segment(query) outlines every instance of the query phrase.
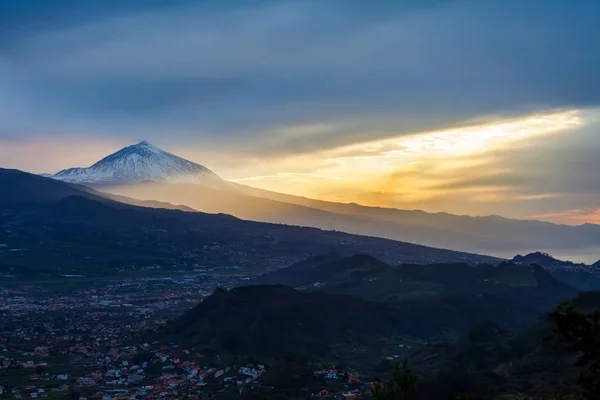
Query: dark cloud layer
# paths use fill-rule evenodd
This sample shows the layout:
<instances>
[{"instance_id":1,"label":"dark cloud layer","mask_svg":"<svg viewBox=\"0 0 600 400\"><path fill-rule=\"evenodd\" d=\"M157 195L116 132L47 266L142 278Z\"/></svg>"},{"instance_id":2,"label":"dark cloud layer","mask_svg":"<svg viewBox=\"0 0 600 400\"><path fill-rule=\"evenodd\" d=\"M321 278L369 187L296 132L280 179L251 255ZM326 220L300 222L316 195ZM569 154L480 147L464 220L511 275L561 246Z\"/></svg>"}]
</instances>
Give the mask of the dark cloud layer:
<instances>
[{"instance_id":1,"label":"dark cloud layer","mask_svg":"<svg viewBox=\"0 0 600 400\"><path fill-rule=\"evenodd\" d=\"M65 134L141 138L162 141L168 135L171 140L229 148L241 147L256 155L309 151L369 139L463 123L477 118L499 115L515 115L554 108L594 106L600 104L600 31L597 27L600 2L563 0L453 1L236 1L82 1L11 0L0 2L0 138ZM320 129L291 129L314 124Z\"/></svg>"}]
</instances>

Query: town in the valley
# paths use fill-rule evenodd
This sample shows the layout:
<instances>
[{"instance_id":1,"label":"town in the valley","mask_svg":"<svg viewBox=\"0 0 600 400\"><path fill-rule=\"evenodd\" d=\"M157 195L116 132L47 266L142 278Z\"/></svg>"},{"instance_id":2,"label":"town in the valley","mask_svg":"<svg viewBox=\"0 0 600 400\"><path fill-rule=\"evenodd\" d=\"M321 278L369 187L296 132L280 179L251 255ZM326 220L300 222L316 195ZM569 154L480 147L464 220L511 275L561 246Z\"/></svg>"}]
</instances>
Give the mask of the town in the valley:
<instances>
[{"instance_id":1,"label":"town in the valley","mask_svg":"<svg viewBox=\"0 0 600 400\"><path fill-rule=\"evenodd\" d=\"M268 392L275 388L264 384L262 378L271 368L267 363L251 359L233 359L213 354L203 354L197 350L159 340L151 335L170 319L181 315L212 293L218 287L234 287L251 278L242 274L219 274L203 273L173 277L143 278L97 282L77 289L77 277L71 277L74 287L66 285L48 289L41 283L15 283L0 289L0 398L94 399L157 399L200 398L221 393ZM324 382L322 389L306 395L320 398L355 398L369 389L371 382L351 369L327 365L314 366L314 374Z\"/></svg>"}]
</instances>

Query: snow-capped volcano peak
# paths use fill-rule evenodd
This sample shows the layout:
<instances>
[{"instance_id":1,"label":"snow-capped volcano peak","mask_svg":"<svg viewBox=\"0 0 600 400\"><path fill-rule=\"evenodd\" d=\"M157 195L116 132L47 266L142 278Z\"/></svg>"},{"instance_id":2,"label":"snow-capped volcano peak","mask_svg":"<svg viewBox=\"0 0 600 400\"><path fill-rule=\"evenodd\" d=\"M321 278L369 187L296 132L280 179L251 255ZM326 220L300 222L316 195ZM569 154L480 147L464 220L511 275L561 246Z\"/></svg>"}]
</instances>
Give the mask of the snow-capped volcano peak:
<instances>
[{"instance_id":1,"label":"snow-capped volcano peak","mask_svg":"<svg viewBox=\"0 0 600 400\"><path fill-rule=\"evenodd\" d=\"M134 145L128 146L129 147L139 149L144 149L148 151L150 151L161 152L162 150L148 142L149 141L144 140Z\"/></svg>"},{"instance_id":2,"label":"snow-capped volcano peak","mask_svg":"<svg viewBox=\"0 0 600 400\"><path fill-rule=\"evenodd\" d=\"M72 168L61 171L54 175L53 178L73 183L86 184L120 184L147 181L155 181L184 183L198 183L214 185L224 181L211 171L203 166L184 159L159 148L146 141L143 141L137 144L126 147L104 158L87 168Z\"/></svg>"}]
</instances>

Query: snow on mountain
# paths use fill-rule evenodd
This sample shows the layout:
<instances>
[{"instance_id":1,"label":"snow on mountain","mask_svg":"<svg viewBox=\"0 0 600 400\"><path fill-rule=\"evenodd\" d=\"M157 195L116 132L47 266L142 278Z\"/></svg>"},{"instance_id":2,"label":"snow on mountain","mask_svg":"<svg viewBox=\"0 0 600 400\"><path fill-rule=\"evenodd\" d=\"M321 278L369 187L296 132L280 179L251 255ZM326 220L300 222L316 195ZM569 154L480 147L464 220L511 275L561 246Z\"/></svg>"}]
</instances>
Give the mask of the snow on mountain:
<instances>
[{"instance_id":1,"label":"snow on mountain","mask_svg":"<svg viewBox=\"0 0 600 400\"><path fill-rule=\"evenodd\" d=\"M71 183L84 184L122 184L146 181L155 181L179 183L198 183L213 186L218 186L225 182L221 178L205 167L172 154L154 146L145 140L137 144L126 147L104 158L87 168L69 168L52 175L53 178Z\"/></svg>"}]
</instances>

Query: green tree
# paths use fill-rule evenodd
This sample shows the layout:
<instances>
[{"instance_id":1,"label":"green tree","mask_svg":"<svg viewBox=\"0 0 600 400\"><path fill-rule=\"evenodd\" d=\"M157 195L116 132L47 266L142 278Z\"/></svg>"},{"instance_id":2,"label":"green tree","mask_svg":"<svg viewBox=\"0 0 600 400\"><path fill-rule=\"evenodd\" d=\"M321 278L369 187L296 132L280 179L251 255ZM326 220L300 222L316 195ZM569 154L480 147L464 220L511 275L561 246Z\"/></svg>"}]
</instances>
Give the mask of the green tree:
<instances>
[{"instance_id":1,"label":"green tree","mask_svg":"<svg viewBox=\"0 0 600 400\"><path fill-rule=\"evenodd\" d=\"M595 400L600 400L600 311L596 310L588 313L575 309L571 302L563 302L550 313L550 317L554 322L556 326L555 333L555 339L565 343L574 350L578 352L579 356L575 365L584 369L579 378L579 382L583 390L581 395L584 399Z\"/></svg>"},{"instance_id":2,"label":"green tree","mask_svg":"<svg viewBox=\"0 0 600 400\"><path fill-rule=\"evenodd\" d=\"M415 390L417 381L417 377L412 371L408 365L408 360L405 359L402 364L402 368L397 362L394 366L390 380L385 384L376 383L372 389L373 398L376 400L413 400L415 397Z\"/></svg>"}]
</instances>

